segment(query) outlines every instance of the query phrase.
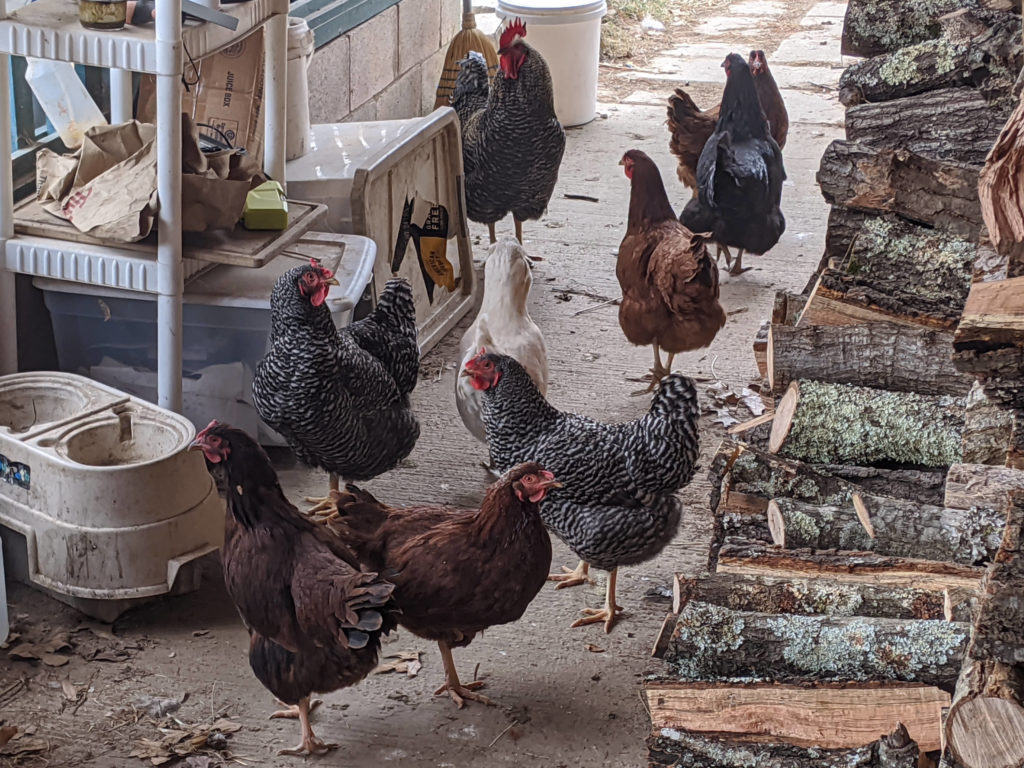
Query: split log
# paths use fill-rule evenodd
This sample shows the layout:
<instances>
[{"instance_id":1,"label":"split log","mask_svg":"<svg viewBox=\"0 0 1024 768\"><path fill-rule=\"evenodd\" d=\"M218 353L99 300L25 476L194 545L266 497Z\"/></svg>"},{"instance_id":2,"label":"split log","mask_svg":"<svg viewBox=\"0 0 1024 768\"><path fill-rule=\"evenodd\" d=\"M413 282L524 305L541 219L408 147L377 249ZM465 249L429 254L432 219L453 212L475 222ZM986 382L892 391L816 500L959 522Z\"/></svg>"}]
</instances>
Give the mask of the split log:
<instances>
[{"instance_id":1,"label":"split log","mask_svg":"<svg viewBox=\"0 0 1024 768\"><path fill-rule=\"evenodd\" d=\"M827 578L846 584L864 584L913 588L934 591L948 590L955 605L975 593L985 572L984 568L944 562L886 556L868 552L855 552L800 550L783 550L761 542L725 540L712 567L718 572L748 576L768 576L774 578Z\"/></svg>"},{"instance_id":2,"label":"split log","mask_svg":"<svg viewBox=\"0 0 1024 768\"><path fill-rule=\"evenodd\" d=\"M969 636L969 624L944 621L758 613L731 610L712 604L690 601L679 614L663 656L682 681L763 680L785 683L819 681L894 681L919 682L953 691Z\"/></svg>"},{"instance_id":3,"label":"split log","mask_svg":"<svg viewBox=\"0 0 1024 768\"><path fill-rule=\"evenodd\" d=\"M831 206L826 231L825 254L812 280L805 290L805 294L810 294L819 273L833 261L836 265L846 263L852 246L860 234L866 221L877 217L892 221L904 221L893 215L889 214L881 216L878 214L855 210L842 206Z\"/></svg>"},{"instance_id":4,"label":"split log","mask_svg":"<svg viewBox=\"0 0 1024 768\"><path fill-rule=\"evenodd\" d=\"M750 768L918 768L919 747L902 724L893 733L869 744L848 749L828 750L795 747L789 744L755 743L726 739L708 734L700 734L672 729L663 729L648 739L649 768L660 768L672 766L700 766L704 768L734 768L741 765Z\"/></svg>"},{"instance_id":5,"label":"split log","mask_svg":"<svg viewBox=\"0 0 1024 768\"><path fill-rule=\"evenodd\" d=\"M952 232L971 242L976 242L983 222L977 189L979 167L929 158L906 150L877 150L855 142L833 141L823 155L817 176L823 195L830 204L876 213L894 213L912 221Z\"/></svg>"},{"instance_id":6,"label":"split log","mask_svg":"<svg viewBox=\"0 0 1024 768\"><path fill-rule=\"evenodd\" d=\"M977 660L993 660L1001 663L1024 665L1024 491L1011 494L1007 522L999 551L982 581L980 598L973 628L970 655Z\"/></svg>"},{"instance_id":7,"label":"split log","mask_svg":"<svg viewBox=\"0 0 1024 768\"><path fill-rule=\"evenodd\" d=\"M858 466L854 465L825 465L815 465L818 470L851 482L870 495L898 498L915 499L921 503L941 505L943 501L946 475L944 471L929 471Z\"/></svg>"},{"instance_id":8,"label":"split log","mask_svg":"<svg viewBox=\"0 0 1024 768\"><path fill-rule=\"evenodd\" d=\"M791 326L795 325L807 301L807 296L795 294L783 291L776 291L775 295L771 320L762 323L755 338L754 347L755 361L761 376L765 376L767 371L766 360L769 330L772 325L785 326Z\"/></svg>"},{"instance_id":9,"label":"split log","mask_svg":"<svg viewBox=\"0 0 1024 768\"><path fill-rule=\"evenodd\" d=\"M645 680L644 688L655 734L666 728L685 728L687 732L752 743L784 741L792 745L820 749L850 749L869 744L883 733L892 732L901 722L922 750L940 749L940 712L950 699L949 694L930 686L902 683L870 684L828 684L786 685L767 683L726 684L686 683L663 679ZM777 768L790 768L784 762Z\"/></svg>"},{"instance_id":10,"label":"split log","mask_svg":"<svg viewBox=\"0 0 1024 768\"><path fill-rule=\"evenodd\" d=\"M975 464L954 464L948 469L943 506L960 509L968 509L974 506L1001 509L1009 508L1012 493L1024 491L1024 471L1012 468Z\"/></svg>"},{"instance_id":11,"label":"split log","mask_svg":"<svg viewBox=\"0 0 1024 768\"><path fill-rule=\"evenodd\" d=\"M957 349L1024 344L1024 276L1000 281L972 283L963 311L963 316L955 335L955 344ZM1024 379L1024 370L1019 376Z\"/></svg>"},{"instance_id":12,"label":"split log","mask_svg":"<svg viewBox=\"0 0 1024 768\"><path fill-rule=\"evenodd\" d=\"M965 423L963 437L963 463L1001 465L1005 465L1014 460L1015 446L1019 413L989 399L980 383L975 381L966 398L965 409Z\"/></svg>"},{"instance_id":13,"label":"split log","mask_svg":"<svg viewBox=\"0 0 1024 768\"><path fill-rule=\"evenodd\" d=\"M986 349L975 349L967 345L958 346L954 337L953 365L959 370L975 377L983 384L987 396L994 401L1002 404L1009 408L1024 409L1024 381L1021 373L1024 369L1024 343Z\"/></svg>"},{"instance_id":14,"label":"split log","mask_svg":"<svg viewBox=\"0 0 1024 768\"><path fill-rule=\"evenodd\" d=\"M945 741L953 758L967 768L1013 768L1024 765L1024 674L1021 669L991 661L978 661L968 658L964 664L944 726Z\"/></svg>"},{"instance_id":15,"label":"split log","mask_svg":"<svg viewBox=\"0 0 1024 768\"><path fill-rule=\"evenodd\" d=\"M902 0L850 0L847 6L842 35L841 52L845 55L868 57L895 51L911 45L936 38L941 33L940 16L965 8L977 7L977 0L935 0L925 3L909 3Z\"/></svg>"},{"instance_id":16,"label":"split log","mask_svg":"<svg viewBox=\"0 0 1024 768\"><path fill-rule=\"evenodd\" d=\"M886 390L935 395L965 395L972 387L972 379L954 368L952 362L952 333L885 323L872 323L864 325L844 326L811 325L797 328L771 325L767 348L767 376L773 392L779 393L793 381L802 378L831 383L878 387Z\"/></svg>"},{"instance_id":17,"label":"split log","mask_svg":"<svg viewBox=\"0 0 1024 768\"><path fill-rule=\"evenodd\" d=\"M735 611L877 617L899 619L942 619L954 621L970 621L972 600L966 591L933 590L883 585L845 583L825 577L785 579L768 576L740 576L733 574L715 573L701 578L693 578L683 574L675 574L673 610L676 615L692 600L718 605Z\"/></svg>"},{"instance_id":18,"label":"split log","mask_svg":"<svg viewBox=\"0 0 1024 768\"><path fill-rule=\"evenodd\" d=\"M876 149L904 149L931 159L982 166L1010 114L1007 108L989 104L977 89L967 87L943 89L878 103L867 103L849 108L845 114L846 140ZM954 103L957 109L949 109Z\"/></svg>"},{"instance_id":19,"label":"split log","mask_svg":"<svg viewBox=\"0 0 1024 768\"><path fill-rule=\"evenodd\" d=\"M978 191L983 217L990 240L997 251L1008 258L1012 265L1007 276L1018 276L1024 273L1024 194L1018 181L1024 166L1024 100L1018 105L1003 128L992 149L980 174Z\"/></svg>"},{"instance_id":20,"label":"split log","mask_svg":"<svg viewBox=\"0 0 1024 768\"><path fill-rule=\"evenodd\" d=\"M961 460L964 399L947 396L929 396L802 380L792 382L777 407L769 447L770 452L783 452L786 456L812 462L855 464L898 463L934 467L948 466Z\"/></svg>"}]
</instances>

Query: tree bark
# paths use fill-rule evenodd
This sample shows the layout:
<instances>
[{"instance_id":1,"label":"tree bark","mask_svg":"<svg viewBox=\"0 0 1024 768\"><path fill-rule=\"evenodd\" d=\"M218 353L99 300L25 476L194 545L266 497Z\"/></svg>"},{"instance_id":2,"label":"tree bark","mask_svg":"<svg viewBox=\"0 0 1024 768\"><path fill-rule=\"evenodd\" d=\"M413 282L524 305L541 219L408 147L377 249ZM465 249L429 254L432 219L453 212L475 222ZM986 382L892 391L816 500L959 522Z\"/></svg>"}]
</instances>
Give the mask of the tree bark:
<instances>
[{"instance_id":1,"label":"tree bark","mask_svg":"<svg viewBox=\"0 0 1024 768\"><path fill-rule=\"evenodd\" d=\"M1007 108L990 105L976 89L967 87L944 89L879 103L862 104L848 109L845 117L846 139L877 150L902 149L936 160L982 166L1010 114ZM949 109L954 103L957 109Z\"/></svg>"},{"instance_id":2,"label":"tree bark","mask_svg":"<svg viewBox=\"0 0 1024 768\"><path fill-rule=\"evenodd\" d=\"M963 315L955 336L955 344L958 349L968 348L978 349L1011 345L1024 345L1024 276L998 281L972 283L963 311ZM1024 371L1020 371L1019 378L1024 379Z\"/></svg>"},{"instance_id":3,"label":"tree bark","mask_svg":"<svg viewBox=\"0 0 1024 768\"><path fill-rule=\"evenodd\" d=\"M983 223L977 189L979 167L928 158L904 149L874 149L856 142L834 141L824 152L817 176L824 198L831 204L874 213L894 213L918 223L952 232L971 242L977 241Z\"/></svg>"},{"instance_id":4,"label":"tree bark","mask_svg":"<svg viewBox=\"0 0 1024 768\"><path fill-rule=\"evenodd\" d=\"M1012 468L973 464L954 464L948 469L943 506L959 509L969 509L973 507L986 507L994 509L1008 509L1012 493L1024 491L1024 471Z\"/></svg>"},{"instance_id":5,"label":"tree bark","mask_svg":"<svg viewBox=\"0 0 1024 768\"><path fill-rule=\"evenodd\" d=\"M849 584L824 577L783 579L766 576L740 576L733 574L716 573L700 578L693 578L683 574L675 574L673 613L678 614L690 600L718 605L737 611L750 611L764 613L818 614L837 616L858 616L900 619L942 619L956 621L969 621L971 616L971 599L968 593L961 591L947 599L948 591L866 584Z\"/></svg>"},{"instance_id":6,"label":"tree bark","mask_svg":"<svg viewBox=\"0 0 1024 768\"><path fill-rule=\"evenodd\" d=\"M980 32L972 25L962 33L950 28L937 38L857 62L846 69L840 79L840 102L849 107L863 103L888 101L942 88L975 86L988 96L1009 92L1021 64L1020 17L1010 13L989 13L986 19L978 20L975 13L966 12L968 19L979 21L984 28Z\"/></svg>"},{"instance_id":7,"label":"tree bark","mask_svg":"<svg viewBox=\"0 0 1024 768\"><path fill-rule=\"evenodd\" d=\"M752 743L719 738L709 734L699 734L671 729L666 729L648 739L649 768L661 768L671 766L700 766L704 768L734 768L741 765L747 768L917 768L919 748L902 725L893 733L867 745L841 750L806 749L786 744Z\"/></svg>"},{"instance_id":8,"label":"tree bark","mask_svg":"<svg viewBox=\"0 0 1024 768\"><path fill-rule=\"evenodd\" d=\"M1007 277L1021 276L1024 272L1024 199L1018 179L1024 168L1024 102L1020 102L1016 107L996 141L980 175L978 192L982 212L988 235L996 251L1007 259Z\"/></svg>"},{"instance_id":9,"label":"tree bark","mask_svg":"<svg viewBox=\"0 0 1024 768\"><path fill-rule=\"evenodd\" d=\"M810 681L892 681L919 682L953 691L969 636L969 624L952 622L855 617L780 615L735 611L712 604L690 601L680 613L663 657L683 680L714 680L757 679L786 683Z\"/></svg>"},{"instance_id":10,"label":"tree bark","mask_svg":"<svg viewBox=\"0 0 1024 768\"><path fill-rule=\"evenodd\" d=\"M902 0L850 0L847 7L843 30L841 50L844 55L869 57L890 52L937 37L941 33L940 16L965 7L970 8L977 7L977 0L938 0L926 3L909 3Z\"/></svg>"},{"instance_id":11,"label":"tree bark","mask_svg":"<svg viewBox=\"0 0 1024 768\"><path fill-rule=\"evenodd\" d=\"M871 464L892 463L936 467L948 466L961 460L964 404L963 398L930 396L803 380L792 382L777 406L768 450L813 463Z\"/></svg>"},{"instance_id":12,"label":"tree bark","mask_svg":"<svg viewBox=\"0 0 1024 768\"><path fill-rule=\"evenodd\" d=\"M966 658L944 726L945 740L952 757L966 768L1012 768L1024 764L1024 676L1020 669L992 661L978 661Z\"/></svg>"},{"instance_id":13,"label":"tree bark","mask_svg":"<svg viewBox=\"0 0 1024 768\"><path fill-rule=\"evenodd\" d=\"M965 412L965 424L963 438L963 463L999 465L1007 465L1014 460L1019 413L989 399L985 393L984 388L979 382L975 381L966 399Z\"/></svg>"},{"instance_id":14,"label":"tree bark","mask_svg":"<svg viewBox=\"0 0 1024 768\"><path fill-rule=\"evenodd\" d=\"M922 394L963 396L971 389L972 379L954 368L952 362L952 333L899 326L889 323L871 323L857 326L832 326L810 325L797 328L771 325L767 352L767 374L774 393L781 393L792 381L803 378L830 383L872 386L892 391L915 392Z\"/></svg>"},{"instance_id":15,"label":"tree bark","mask_svg":"<svg viewBox=\"0 0 1024 768\"><path fill-rule=\"evenodd\" d=\"M1024 368L1024 344L1006 346L991 348L973 348L971 344L958 345L954 336L953 364L958 370L973 376L983 383L986 394L989 398L1010 408L1024 409L1024 381L1021 377L1021 372Z\"/></svg>"},{"instance_id":16,"label":"tree bark","mask_svg":"<svg viewBox=\"0 0 1024 768\"><path fill-rule=\"evenodd\" d=\"M902 499L914 499L921 503L939 505L943 502L946 475L945 471L932 471L892 469L851 465L833 465L825 464L815 467L820 471L833 475L856 485L864 492L871 495Z\"/></svg>"},{"instance_id":17,"label":"tree bark","mask_svg":"<svg viewBox=\"0 0 1024 768\"><path fill-rule=\"evenodd\" d=\"M848 552L801 550L783 550L764 543L741 540L726 540L721 547L712 566L719 572L748 576L769 576L773 578L828 578L848 584L864 584L914 588L935 591L950 590L954 603L964 600L964 593L971 595L975 593L985 572L984 568L945 562L885 556L868 552Z\"/></svg>"},{"instance_id":18,"label":"tree bark","mask_svg":"<svg viewBox=\"0 0 1024 768\"><path fill-rule=\"evenodd\" d=\"M1007 664L1024 665L1024 490L1012 493L1008 507L1008 517L1000 548L993 563L982 580L980 598L973 628L970 655L977 660L993 660Z\"/></svg>"},{"instance_id":19,"label":"tree bark","mask_svg":"<svg viewBox=\"0 0 1024 768\"><path fill-rule=\"evenodd\" d=\"M774 499L769 505L768 518L773 544L791 549L803 548L872 551L882 555L952 562L973 565L991 562L999 548L1006 521L1005 511L974 507L968 510L943 508L911 501L865 495L860 497L862 515L858 515L854 504L818 506L785 498Z\"/></svg>"},{"instance_id":20,"label":"tree bark","mask_svg":"<svg viewBox=\"0 0 1024 768\"><path fill-rule=\"evenodd\" d=\"M728 538L740 538L753 541L762 541L766 543L772 543L772 538L766 515L762 512L736 511L725 511L720 517L720 528L719 541Z\"/></svg>"}]
</instances>

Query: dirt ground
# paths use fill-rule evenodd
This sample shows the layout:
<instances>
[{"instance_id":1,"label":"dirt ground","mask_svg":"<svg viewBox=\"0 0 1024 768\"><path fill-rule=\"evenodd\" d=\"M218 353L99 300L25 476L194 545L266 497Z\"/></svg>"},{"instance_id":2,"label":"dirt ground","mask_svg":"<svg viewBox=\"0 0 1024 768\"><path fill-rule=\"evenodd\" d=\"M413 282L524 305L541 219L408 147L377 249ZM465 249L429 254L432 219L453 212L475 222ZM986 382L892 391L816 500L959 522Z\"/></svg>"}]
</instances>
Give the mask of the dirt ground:
<instances>
[{"instance_id":1,"label":"dirt ground","mask_svg":"<svg viewBox=\"0 0 1024 768\"><path fill-rule=\"evenodd\" d=\"M530 310L547 337L551 373L550 398L556 405L610 421L632 419L645 411L650 398L629 396L648 367L650 350L631 347L621 335L614 308L578 292L616 298L615 255L624 230L629 187L617 163L625 149L642 148L658 161L674 204L680 208L690 194L677 182L665 124L665 96L679 84L690 89L699 103L710 106L721 94L721 61L729 50L765 49L790 109L791 128L784 158L789 177L782 199L788 227L779 245L763 257L748 257L753 270L737 278L722 275L722 300L730 320L708 350L677 357L676 368L698 378L705 389L720 381L737 393L757 376L750 344L778 289L802 290L822 251L827 210L813 178L823 149L841 133L842 112L835 99L843 5L802 0L715 5L719 16L679 12L662 33L646 33L641 58L602 65L599 119L571 131L558 187L545 219L525 225L528 251L544 258L536 271ZM667 610L672 573L700 571L706 560L708 536L707 484L702 471L684 493L688 511L678 538L656 560L620 572L619 599L627 613L609 636L598 626L569 629L580 607L600 605L603 585L556 591L545 587L519 623L494 628L454 655L465 679L477 668L498 708L470 704L463 710L431 694L442 678L437 648L401 630L384 649L384 655L418 652L422 667L414 677L400 671L376 675L354 688L327 695L314 720L318 735L342 746L318 762L324 765L473 767L478 766L639 766L645 764L644 740L650 724L639 689L642 676L658 670L649 653ZM55 641L48 664L0 655L0 721L28 732L0 751L0 765L117 768L151 764L130 753L181 731L194 732L223 718L217 729L231 731L223 752L203 752L184 763L192 768L222 765L287 766L302 760L276 756L277 749L297 742L297 723L266 718L276 707L247 667L247 636L223 588L218 559L212 555L204 564L204 582L198 593L156 601L121 618L112 628L98 624L20 584L8 584L14 643ZM478 502L487 479L478 462L485 453L461 425L453 399L457 343L468 319L425 358L414 401L422 422L422 438L407 463L366 487L388 502ZM324 491L326 478L320 473L282 464L282 479L291 498ZM702 435L705 463L725 430L708 396ZM146 697L181 700L188 696L163 724L143 712ZM555 540L554 566L576 564L566 547ZM740 404L730 409L737 420L752 417ZM598 201L566 199L566 193L589 195Z\"/></svg>"}]
</instances>

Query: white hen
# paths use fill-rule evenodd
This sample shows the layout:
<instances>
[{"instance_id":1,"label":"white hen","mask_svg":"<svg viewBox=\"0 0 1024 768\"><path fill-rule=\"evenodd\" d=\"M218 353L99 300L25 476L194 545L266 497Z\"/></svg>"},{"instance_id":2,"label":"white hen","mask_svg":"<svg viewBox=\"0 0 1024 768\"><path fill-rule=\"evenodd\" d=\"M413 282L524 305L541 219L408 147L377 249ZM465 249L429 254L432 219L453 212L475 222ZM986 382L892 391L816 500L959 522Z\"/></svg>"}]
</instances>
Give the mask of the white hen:
<instances>
[{"instance_id":1,"label":"white hen","mask_svg":"<svg viewBox=\"0 0 1024 768\"><path fill-rule=\"evenodd\" d=\"M514 237L507 236L492 245L485 262L484 293L481 307L475 320L463 335L460 345L460 370L484 348L488 351L510 356L517 360L530 375L543 395L547 393L548 367L545 342L540 330L528 313L527 302L532 282L532 268L525 250ZM461 417L468 430L480 441L487 443L482 414L482 393L473 389L469 378L459 375L456 380L456 402Z\"/></svg>"}]
</instances>

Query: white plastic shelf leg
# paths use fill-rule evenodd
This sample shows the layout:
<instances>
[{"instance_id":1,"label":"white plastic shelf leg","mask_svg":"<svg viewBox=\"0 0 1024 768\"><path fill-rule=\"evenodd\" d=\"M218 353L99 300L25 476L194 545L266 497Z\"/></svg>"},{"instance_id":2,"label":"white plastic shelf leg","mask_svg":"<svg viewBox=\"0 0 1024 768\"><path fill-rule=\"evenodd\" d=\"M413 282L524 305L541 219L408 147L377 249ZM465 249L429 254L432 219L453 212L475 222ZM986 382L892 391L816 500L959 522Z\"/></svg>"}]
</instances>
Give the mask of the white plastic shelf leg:
<instances>
[{"instance_id":1,"label":"white plastic shelf leg","mask_svg":"<svg viewBox=\"0 0 1024 768\"><path fill-rule=\"evenodd\" d=\"M17 334L16 317L15 274L7 269L4 243L14 235L13 189L12 167L10 161L0 163L0 375L17 372ZM10 56L0 54L0 145L7 151L11 147L10 76ZM0 0L0 17L6 16L6 0Z\"/></svg>"},{"instance_id":2,"label":"white plastic shelf leg","mask_svg":"<svg viewBox=\"0 0 1024 768\"><path fill-rule=\"evenodd\" d=\"M132 108L132 72L125 70L112 68L109 72L110 82L110 101L111 123L116 124L128 122L133 119Z\"/></svg>"},{"instance_id":3,"label":"white plastic shelf leg","mask_svg":"<svg viewBox=\"0 0 1024 768\"><path fill-rule=\"evenodd\" d=\"M287 72L287 14L280 13L274 15L267 23L265 29L265 84L264 169L270 177L285 185L285 160L286 156L285 131L287 120L287 96L286 92Z\"/></svg>"}]
</instances>

